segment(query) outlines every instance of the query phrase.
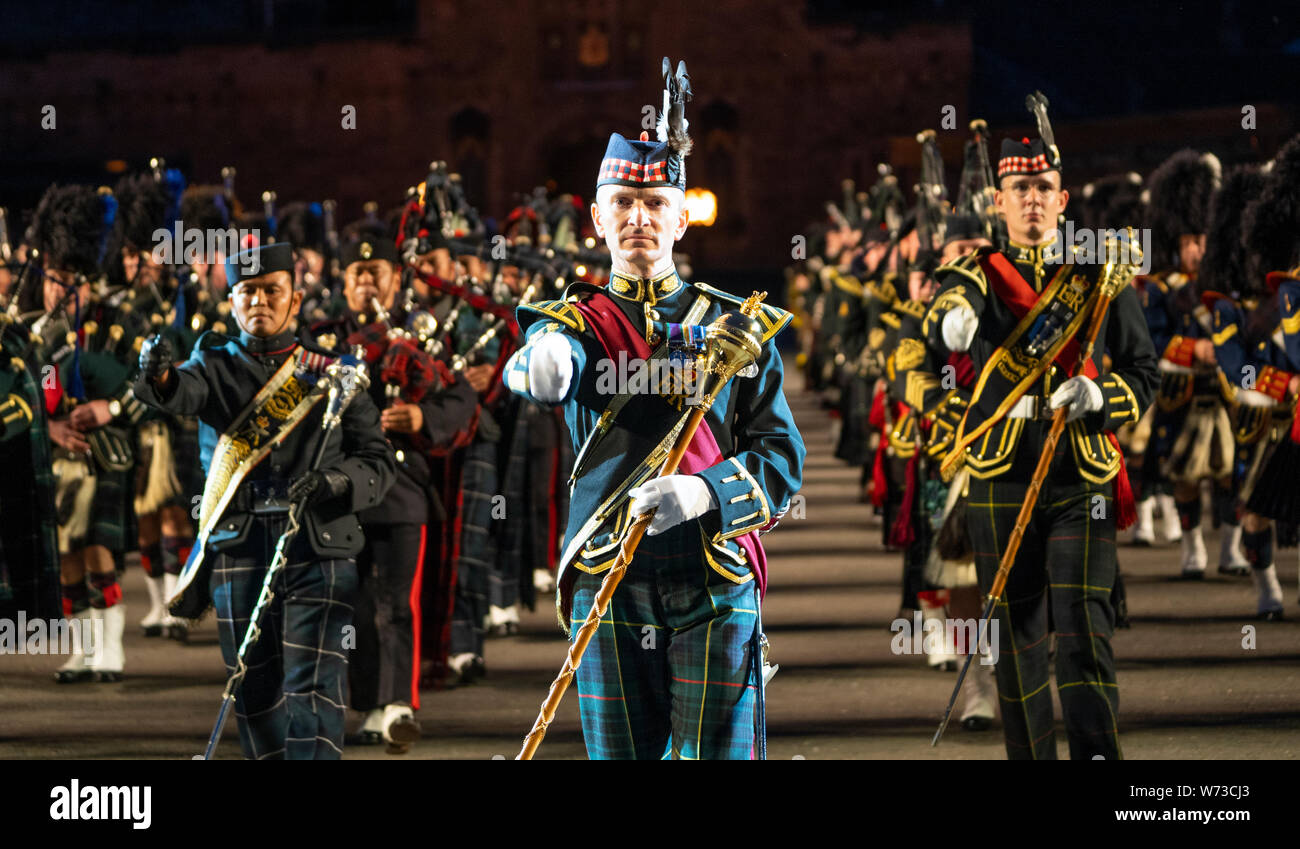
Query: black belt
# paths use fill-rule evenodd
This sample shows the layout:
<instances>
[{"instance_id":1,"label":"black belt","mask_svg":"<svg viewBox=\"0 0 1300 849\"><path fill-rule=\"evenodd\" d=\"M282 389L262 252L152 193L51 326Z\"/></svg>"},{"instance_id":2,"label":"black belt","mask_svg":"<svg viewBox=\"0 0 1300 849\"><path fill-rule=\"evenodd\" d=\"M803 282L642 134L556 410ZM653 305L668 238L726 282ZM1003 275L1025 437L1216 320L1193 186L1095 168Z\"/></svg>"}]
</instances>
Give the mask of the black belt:
<instances>
[{"instance_id":1,"label":"black belt","mask_svg":"<svg viewBox=\"0 0 1300 849\"><path fill-rule=\"evenodd\" d=\"M240 512L247 512L256 515L288 513L290 505L288 494L289 482L285 480L248 481L239 488L232 500L231 509Z\"/></svg>"}]
</instances>

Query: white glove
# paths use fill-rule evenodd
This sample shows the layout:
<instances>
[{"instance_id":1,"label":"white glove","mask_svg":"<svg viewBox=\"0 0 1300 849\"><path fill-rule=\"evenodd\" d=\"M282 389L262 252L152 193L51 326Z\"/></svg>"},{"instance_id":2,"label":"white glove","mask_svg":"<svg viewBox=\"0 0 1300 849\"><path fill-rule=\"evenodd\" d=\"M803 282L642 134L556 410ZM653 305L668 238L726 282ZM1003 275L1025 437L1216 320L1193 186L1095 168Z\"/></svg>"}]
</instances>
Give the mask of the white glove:
<instances>
[{"instance_id":1,"label":"white glove","mask_svg":"<svg viewBox=\"0 0 1300 849\"><path fill-rule=\"evenodd\" d=\"M547 403L557 403L567 394L573 374L572 353L568 340L560 333L548 333L530 344L531 350L528 363L529 391L537 400Z\"/></svg>"},{"instance_id":2,"label":"white glove","mask_svg":"<svg viewBox=\"0 0 1300 849\"><path fill-rule=\"evenodd\" d=\"M1104 402L1101 390L1094 381L1084 376L1077 376L1069 379L1052 394L1049 400L1049 408L1055 410L1069 405L1067 422L1076 420L1087 413L1101 410Z\"/></svg>"},{"instance_id":3,"label":"white glove","mask_svg":"<svg viewBox=\"0 0 1300 849\"><path fill-rule=\"evenodd\" d=\"M953 352L962 352L968 350L978 327L978 318L970 308L963 306L957 306L950 310L944 317L941 325L942 335L945 345Z\"/></svg>"},{"instance_id":4,"label":"white glove","mask_svg":"<svg viewBox=\"0 0 1300 849\"><path fill-rule=\"evenodd\" d=\"M1275 406L1276 402L1270 396L1257 390L1249 389L1239 389L1236 395L1237 402L1246 406L1267 408Z\"/></svg>"},{"instance_id":5,"label":"white glove","mask_svg":"<svg viewBox=\"0 0 1300 849\"><path fill-rule=\"evenodd\" d=\"M644 484L629 491L633 499L630 510L632 515L636 516L657 508L647 531L648 535L654 535L681 523L697 518L718 507L712 492L704 480L693 475L679 475L675 474L653 479Z\"/></svg>"}]
</instances>

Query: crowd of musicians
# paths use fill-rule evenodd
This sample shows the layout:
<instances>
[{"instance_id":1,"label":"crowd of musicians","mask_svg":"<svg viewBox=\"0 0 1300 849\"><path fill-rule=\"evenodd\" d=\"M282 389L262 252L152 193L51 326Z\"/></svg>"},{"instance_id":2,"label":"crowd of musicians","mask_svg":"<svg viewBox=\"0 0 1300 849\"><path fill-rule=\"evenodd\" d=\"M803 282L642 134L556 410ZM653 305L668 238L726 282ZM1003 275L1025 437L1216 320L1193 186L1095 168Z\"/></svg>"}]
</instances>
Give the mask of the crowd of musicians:
<instances>
[{"instance_id":1,"label":"crowd of musicians","mask_svg":"<svg viewBox=\"0 0 1300 849\"><path fill-rule=\"evenodd\" d=\"M171 413L136 396L142 349L156 360L161 347L175 365L243 334L254 355L266 354L231 312L242 271L229 261L251 250L262 257L261 273L286 268L303 297L294 317L298 340L320 353L349 354L365 362L394 474L380 501L356 506L367 544L359 553L353 639L342 642L349 658L347 705L366 714L361 739L401 753L418 734L419 688L467 684L486 674L485 639L517 633L520 607L549 602L566 517L572 452L560 411L527 402L504 387L501 370L519 345L515 306L556 297L572 280L603 281L609 265L574 197L539 189L501 219L485 221L466 200L459 178L439 162L385 215L371 202L362 219L340 227L332 201L278 204L273 192L246 206L235 191L235 168L223 169L221 183L188 185L180 173L155 159L148 170L125 175L112 187L51 186L25 222L16 214L0 219L4 261L0 281L4 357L0 369L0 463L6 471L0 551L0 615L80 619L105 635L91 651L75 650L55 674L60 683L113 682L129 674L123 631L138 626L145 636L185 642L192 622L167 609L221 488L205 470L214 450L195 415ZM286 513L283 475L272 451L266 480L241 487L225 515ZM138 552L150 604L127 615L120 590L126 564ZM237 533L214 526L208 543Z\"/></svg>"},{"instance_id":2,"label":"crowd of musicians","mask_svg":"<svg viewBox=\"0 0 1300 849\"><path fill-rule=\"evenodd\" d=\"M281 706L289 680L268 680L239 716L246 756L337 756L343 705L364 712L361 740L404 752L418 736L419 687L468 683L485 674L485 637L516 633L521 609L554 592L575 455L562 413L569 372L542 404L502 378L517 350L540 388L551 348L519 338L516 306L550 318L537 335L584 326L561 299L570 282L605 283L610 265L577 198L540 190L499 220L484 220L440 162L386 215L370 203L363 219L338 228L332 202L242 205L229 168L217 184L191 185L160 161L110 187L51 186L23 228L0 227L1 370L0 612L80 619L103 628L93 652L74 652L55 673L59 683L115 682L128 673L124 629L184 642L193 619L215 604L228 670L258 674L235 649L259 588L239 575L270 560L292 503L313 504L309 537L292 562L319 570L356 558L355 637L342 640L348 663L314 640L329 627L331 596L310 616L277 618L278 646L302 648L305 659L264 653L255 661L291 678L294 669L327 670L347 692L314 691L332 718L295 730L321 703ZM1117 532L1132 526L1130 545L1181 545L1169 571L1192 581L1211 573L1206 526L1219 529L1219 580L1254 580L1257 606L1226 614L1275 621L1288 612L1275 558L1298 541L1300 456L1300 137L1267 162L1221 163L1211 151L1180 150L1147 176L1117 173L1070 191L1042 99L1030 98L1040 138L1007 139L991 158L986 125L973 121L956 186L947 185L936 134L920 133L919 180L909 193L888 164L868 192L848 182L788 277L802 375L833 417L837 458L860 469L861 500L881 517L884 547L903 554L901 617L927 623L978 618L991 584L1007 582L994 613L1003 633L997 661L972 666L959 718L969 731L988 729L1000 709L1010 757L1055 757L1050 678L1053 663L1072 757L1120 757L1112 629L1128 625ZM343 354L365 363L371 384L345 424L335 467L316 469L280 442L297 385ZM664 156L671 144L614 138L600 185L640 187L648 178L627 163ZM128 556L137 552L151 603L128 623L120 586ZM187 596L188 569L205 546L218 553L216 598ZM947 670L982 647L926 641L928 664ZM645 322L663 276L615 277L615 294L646 292ZM286 579L290 601L343 585L302 574ZM1098 257L1105 244L1132 250L1127 265ZM1010 537L1021 546L1009 578L1000 567ZM288 717L259 738L256 712ZM225 388L242 382L237 404L216 411Z\"/></svg>"},{"instance_id":3,"label":"crowd of musicians","mask_svg":"<svg viewBox=\"0 0 1300 849\"><path fill-rule=\"evenodd\" d=\"M986 730L1000 707L1010 756L1052 757L1047 652L1053 652L1072 755L1114 757L1116 689L1108 636L1129 617L1113 531L1131 524L1132 546L1170 545L1169 572L1187 579L1254 580L1258 605L1222 613L1271 621L1284 617L1289 600L1277 577L1277 551L1297 545L1300 356L1300 138L1291 139L1270 161L1222 164L1212 151L1179 150L1148 175L1116 173L1067 191L1068 178L1044 112L1037 114L1042 138L1005 139L999 157L990 158L984 121L972 121L959 180L948 185L934 131L919 134L920 156L907 164L918 182L908 192L887 163L867 192L849 182L812 231L808 256L787 269L790 302L798 317L801 371L831 416L838 459L861 469L860 499L881 518L885 548L902 553L901 617L927 624L978 616L1030 481L1053 409L1070 404L1069 420L1009 581L996 683L992 665L972 665L958 710L965 729ZM990 391L1004 377L1019 379L1031 365L1050 361L1032 337L1050 338L1055 306L1026 316L1015 304L1070 303L1065 288L1084 235L1095 245L1128 229L1148 255L1111 306L1092 368L1066 380L1072 362L1059 358L1027 387ZM949 670L979 646L954 646L949 638L925 642L930 666ZM1112 525L1102 528L1080 495L1102 495ZM1206 545L1209 528L1219 530L1217 563ZM1026 557L1035 534L1047 540Z\"/></svg>"}]
</instances>

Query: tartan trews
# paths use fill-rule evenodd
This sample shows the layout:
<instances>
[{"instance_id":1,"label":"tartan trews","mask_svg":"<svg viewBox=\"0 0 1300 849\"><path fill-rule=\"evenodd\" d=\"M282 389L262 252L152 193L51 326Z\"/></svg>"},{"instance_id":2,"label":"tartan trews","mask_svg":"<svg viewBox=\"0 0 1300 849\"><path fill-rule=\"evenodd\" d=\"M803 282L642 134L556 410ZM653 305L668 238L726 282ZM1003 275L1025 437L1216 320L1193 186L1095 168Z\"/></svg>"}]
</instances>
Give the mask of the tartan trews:
<instances>
[{"instance_id":1,"label":"tartan trews","mask_svg":"<svg viewBox=\"0 0 1300 849\"><path fill-rule=\"evenodd\" d=\"M1114 613L1110 598L1117 571L1114 504L1109 485L1047 480L1043 486L997 610L1000 655L996 670L1008 756L1015 759L1054 759L1056 755L1049 658L1050 643L1049 618L1056 636L1055 671L1071 758L1120 758L1117 725L1119 696L1110 641L1114 627ZM971 480L968 508L969 529L982 591L988 592L1027 492L1027 483L996 480Z\"/></svg>"},{"instance_id":2,"label":"tartan trews","mask_svg":"<svg viewBox=\"0 0 1300 849\"><path fill-rule=\"evenodd\" d=\"M246 677L236 692L235 710L243 754L249 759L338 759L342 753L345 720L347 659L344 642L353 620L353 601L358 582L355 560L331 559L286 565L275 587L275 597L263 619L261 637L248 653ZM208 553L215 558L211 587L217 618L218 634L227 675L231 674L271 558L274 542L285 523L271 520L266 524L265 550L237 556Z\"/></svg>"},{"instance_id":3,"label":"tartan trews","mask_svg":"<svg viewBox=\"0 0 1300 849\"><path fill-rule=\"evenodd\" d=\"M688 522L656 537L643 540L578 668L576 681L585 742L591 759L750 759L753 753L756 691L752 651L757 622L758 589L754 580L739 583L710 566L700 554L698 522ZM581 573L575 581L572 629L576 636L604 576Z\"/></svg>"}]
</instances>

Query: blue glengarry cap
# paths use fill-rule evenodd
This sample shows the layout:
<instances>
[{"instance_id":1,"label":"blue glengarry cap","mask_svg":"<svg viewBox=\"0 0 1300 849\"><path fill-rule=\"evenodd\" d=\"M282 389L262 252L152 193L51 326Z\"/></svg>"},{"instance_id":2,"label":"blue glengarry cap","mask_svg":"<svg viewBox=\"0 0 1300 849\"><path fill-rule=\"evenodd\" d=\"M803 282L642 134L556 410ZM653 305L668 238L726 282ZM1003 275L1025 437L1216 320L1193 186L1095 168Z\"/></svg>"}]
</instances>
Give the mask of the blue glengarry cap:
<instances>
[{"instance_id":1,"label":"blue glengarry cap","mask_svg":"<svg viewBox=\"0 0 1300 849\"><path fill-rule=\"evenodd\" d=\"M656 128L656 141L650 141L648 133L643 132L638 140L630 140L616 133L611 134L598 176L597 186L612 185L641 187L670 186L685 190L684 158L689 154L692 144L688 132L689 123L684 114L684 105L693 95L684 60L679 63L674 74L669 60L666 56L662 61L665 86L663 107Z\"/></svg>"}]
</instances>

